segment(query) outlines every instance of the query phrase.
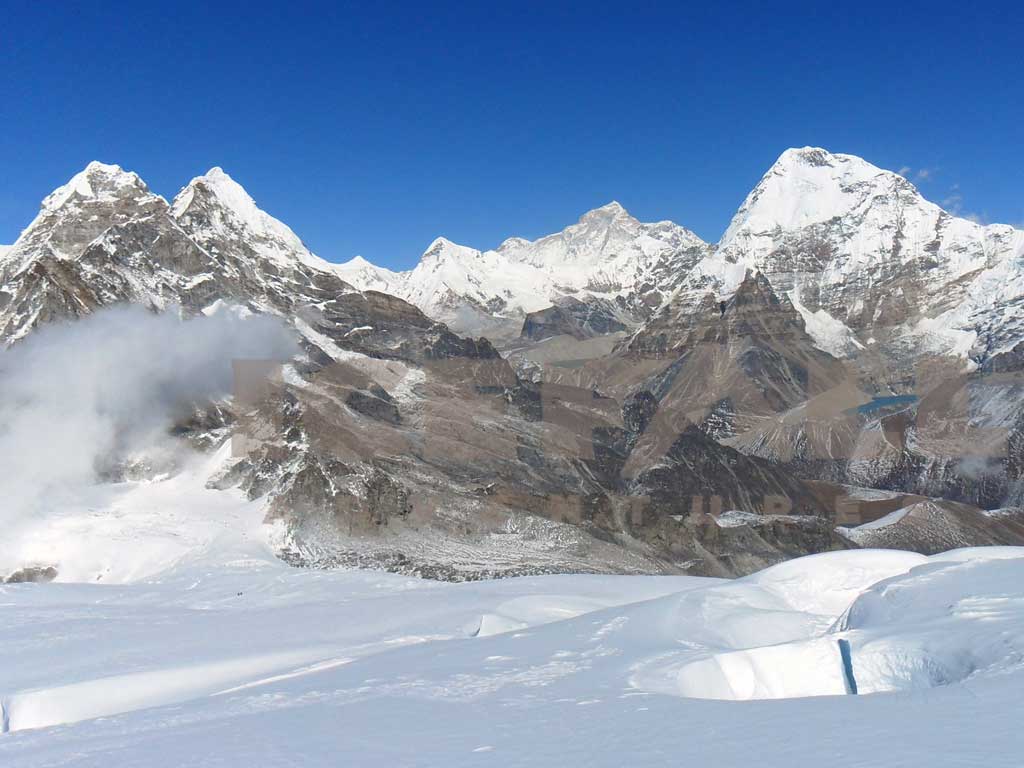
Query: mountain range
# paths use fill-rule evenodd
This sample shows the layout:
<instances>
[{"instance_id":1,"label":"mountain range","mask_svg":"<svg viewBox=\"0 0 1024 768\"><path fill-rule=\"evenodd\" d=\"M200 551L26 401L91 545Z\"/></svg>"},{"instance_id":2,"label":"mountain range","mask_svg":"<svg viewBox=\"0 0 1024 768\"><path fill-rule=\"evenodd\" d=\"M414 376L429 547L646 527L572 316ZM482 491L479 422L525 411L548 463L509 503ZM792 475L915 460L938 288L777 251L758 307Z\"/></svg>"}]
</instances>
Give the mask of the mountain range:
<instances>
[{"instance_id":1,"label":"mountain range","mask_svg":"<svg viewBox=\"0 0 1024 768\"><path fill-rule=\"evenodd\" d=\"M92 163L50 195L14 245L0 250L0 338L6 346L28 343L39 328L125 303L197 317L230 310L276 316L294 330L302 349L260 403L202 402L173 432L196 445L219 445L231 431L257 434L206 479L211 489L242 489L290 532L280 555L300 565L361 564L451 579L552 571L684 572L734 576L798 554L897 540L902 547L1024 542L1024 405L1024 231L957 218L924 199L908 180L853 156L807 148L786 150L746 198L719 243L709 244L674 222L640 223L615 202L589 212L562 231L533 241L513 237L485 252L437 238L412 270L395 273L358 258L338 265L317 256L218 167L193 180L169 203L120 166ZM889 516L892 536L850 532ZM7 570L61 568L61 563L0 563Z\"/></svg>"}]
</instances>

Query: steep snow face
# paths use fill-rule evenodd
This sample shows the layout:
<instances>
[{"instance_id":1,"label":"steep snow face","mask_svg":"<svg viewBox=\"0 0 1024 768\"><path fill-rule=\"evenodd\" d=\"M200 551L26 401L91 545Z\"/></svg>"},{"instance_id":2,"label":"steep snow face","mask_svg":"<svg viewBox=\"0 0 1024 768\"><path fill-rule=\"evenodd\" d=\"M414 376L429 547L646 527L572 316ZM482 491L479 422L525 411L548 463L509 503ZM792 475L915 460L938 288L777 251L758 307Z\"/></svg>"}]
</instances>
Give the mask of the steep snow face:
<instances>
[{"instance_id":1,"label":"steep snow face","mask_svg":"<svg viewBox=\"0 0 1024 768\"><path fill-rule=\"evenodd\" d=\"M816 347L838 358L851 356L864 347L850 328L830 315L825 309L811 310L801 303L798 290L794 289L787 294L793 306L800 314L804 321L806 331L813 340Z\"/></svg>"},{"instance_id":2,"label":"steep snow face","mask_svg":"<svg viewBox=\"0 0 1024 768\"><path fill-rule=\"evenodd\" d=\"M194 179L176 196L171 209L172 214L192 235L194 239L213 253L227 244L244 242L260 256L283 267L295 267L296 261L321 271L330 271L333 265L311 253L291 229L259 208L246 190L219 167L214 167L204 175Z\"/></svg>"},{"instance_id":3,"label":"steep snow face","mask_svg":"<svg viewBox=\"0 0 1024 768\"><path fill-rule=\"evenodd\" d=\"M695 302L709 290L723 297L733 294L748 269L764 272L777 290L798 294L801 308L814 318L808 329L820 333L822 349L855 349L850 331L880 340L898 336L939 353L966 354L977 351L980 334L998 335L1003 346L1014 336L996 332L997 320L1020 319L1024 311L1018 304L1024 290L1024 233L1006 225L983 225L951 215L922 197L912 184L898 174L877 168L858 157L808 147L786 150L744 201L714 252L696 266L681 290ZM991 285L998 283L1002 300L1016 306L1007 318L1005 308L992 308Z\"/></svg>"},{"instance_id":4,"label":"steep snow face","mask_svg":"<svg viewBox=\"0 0 1024 768\"><path fill-rule=\"evenodd\" d=\"M906 264L928 258L941 270L939 275L955 278L995 265L1022 246L1022 234L1005 225L982 226L966 219L953 217L922 197L913 185L898 174L878 168L857 157L810 148L786 150L745 200L719 243L721 256L728 261L742 260L771 274L789 271L798 272L800 257L825 264L824 285L843 283L875 265L891 262ZM817 245L816 253L800 254L791 252L793 245ZM793 243L794 233L802 239Z\"/></svg>"},{"instance_id":5,"label":"steep snow face","mask_svg":"<svg viewBox=\"0 0 1024 768\"><path fill-rule=\"evenodd\" d=\"M418 265L409 272L385 275L386 284L398 295L416 305L427 314L462 329L487 327L488 322L521 321L525 314L551 306L556 300L569 295L584 301L589 297L623 299L624 312L643 315L660 305L663 298L676 286L687 268L707 253L710 247L690 231L671 222L640 223L615 201L583 215L578 222L562 231L533 241L509 237L497 249L482 251L457 244L440 236L425 251ZM363 274L351 269L342 274L363 290L380 284L379 269Z\"/></svg>"}]
</instances>

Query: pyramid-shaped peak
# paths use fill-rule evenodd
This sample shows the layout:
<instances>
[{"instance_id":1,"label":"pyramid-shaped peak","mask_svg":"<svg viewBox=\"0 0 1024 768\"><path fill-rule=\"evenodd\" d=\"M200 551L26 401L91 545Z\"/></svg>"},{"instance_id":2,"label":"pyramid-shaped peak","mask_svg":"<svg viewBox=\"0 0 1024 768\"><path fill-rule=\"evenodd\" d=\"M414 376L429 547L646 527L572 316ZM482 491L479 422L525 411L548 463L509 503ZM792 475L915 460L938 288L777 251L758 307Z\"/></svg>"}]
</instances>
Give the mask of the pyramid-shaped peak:
<instances>
[{"instance_id":1,"label":"pyramid-shaped peak","mask_svg":"<svg viewBox=\"0 0 1024 768\"><path fill-rule=\"evenodd\" d=\"M244 188L219 166L215 166L201 176L194 178L176 197L173 204L173 215L179 218L186 215L196 200L208 205L212 204L226 211L253 234L280 240L289 247L298 251L306 251L301 241L289 227L258 207L255 201Z\"/></svg>"},{"instance_id":2,"label":"pyramid-shaped peak","mask_svg":"<svg viewBox=\"0 0 1024 768\"><path fill-rule=\"evenodd\" d=\"M200 185L207 187L224 203L233 209L250 208L256 208L255 202L245 189L219 166L214 166L203 175L195 178L191 181L186 189Z\"/></svg>"},{"instance_id":3,"label":"pyramid-shaped peak","mask_svg":"<svg viewBox=\"0 0 1024 768\"><path fill-rule=\"evenodd\" d=\"M445 237L439 235L427 248L422 255L421 259L425 260L427 259L450 255L478 255L479 251L469 247L457 244Z\"/></svg>"},{"instance_id":4,"label":"pyramid-shaped peak","mask_svg":"<svg viewBox=\"0 0 1024 768\"><path fill-rule=\"evenodd\" d=\"M377 266L370 262L361 255L356 255L350 259L337 265L342 269L353 269L374 268Z\"/></svg>"},{"instance_id":5,"label":"pyramid-shaped peak","mask_svg":"<svg viewBox=\"0 0 1024 768\"><path fill-rule=\"evenodd\" d=\"M608 203L585 213L580 220L581 222L590 221L597 219L608 219L623 216L629 216L628 211L617 201L613 200Z\"/></svg>"}]
</instances>

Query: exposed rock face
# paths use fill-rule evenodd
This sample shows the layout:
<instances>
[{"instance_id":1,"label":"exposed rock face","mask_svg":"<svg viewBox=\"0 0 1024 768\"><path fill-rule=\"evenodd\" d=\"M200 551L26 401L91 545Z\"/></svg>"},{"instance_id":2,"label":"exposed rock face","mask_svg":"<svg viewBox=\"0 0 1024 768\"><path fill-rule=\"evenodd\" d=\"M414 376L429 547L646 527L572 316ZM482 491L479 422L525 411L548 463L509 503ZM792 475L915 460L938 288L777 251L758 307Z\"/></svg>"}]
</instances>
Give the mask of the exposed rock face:
<instances>
[{"instance_id":1,"label":"exposed rock face","mask_svg":"<svg viewBox=\"0 0 1024 768\"><path fill-rule=\"evenodd\" d=\"M813 492L797 479L766 461L746 456L717 442L695 427L690 427L678 437L660 463L639 473L633 483L636 493L651 498L651 510L666 515L686 515L692 513L718 514L724 511L741 510L765 514L808 514L828 517L828 513Z\"/></svg>"},{"instance_id":2,"label":"exposed rock face","mask_svg":"<svg viewBox=\"0 0 1024 768\"><path fill-rule=\"evenodd\" d=\"M628 326L619 319L622 313L622 308L605 300L594 299L588 302L581 301L572 297L564 297L548 308L527 314L520 334L522 338L534 341L539 341L556 336L565 335L580 339L626 331Z\"/></svg>"},{"instance_id":3,"label":"exposed rock face","mask_svg":"<svg viewBox=\"0 0 1024 768\"><path fill-rule=\"evenodd\" d=\"M934 554L955 548L1024 543L1024 508L1007 508L985 512L966 504L940 500L925 500L904 507L873 523L852 529L840 529L844 534L861 546L875 548L910 549L926 554Z\"/></svg>"},{"instance_id":4,"label":"exposed rock face","mask_svg":"<svg viewBox=\"0 0 1024 768\"><path fill-rule=\"evenodd\" d=\"M321 371L261 415L273 423L264 432L272 437L247 458L240 480L253 496L277 488L270 510L293 524L299 560L313 562L377 562L414 572L465 578L539 570L685 571L726 575L752 570L800 551L818 551L847 545L833 534L830 514L808 487L761 461L744 456L697 431L681 436L670 455L632 480L626 470L645 423L645 398L636 398L621 418L615 401L568 387L536 392L505 370L474 375L494 382L488 387L466 383L461 364L418 368L372 358L355 359ZM338 406L360 382L359 372L373 375L395 391L405 391L400 400L401 421L390 421ZM487 551L494 532L518 530L526 514L549 521L530 543L508 539L519 551L514 563L490 561ZM713 519L736 503L767 514L775 523L747 519L723 533ZM453 541L469 562L452 556ZM742 551L746 541L756 541L756 551ZM537 545L551 553L539 563Z\"/></svg>"},{"instance_id":5,"label":"exposed rock face","mask_svg":"<svg viewBox=\"0 0 1024 768\"><path fill-rule=\"evenodd\" d=\"M750 273L724 306L710 294L695 308L675 300L664 307L634 335L622 341L613 355L573 370L547 370L544 377L555 381L595 387L622 399L646 390L659 404L658 442L651 447L651 456L666 451L682 429L693 423L720 440L747 431L841 383L846 375L843 364L816 347L804 328L804 321L785 297L779 298L763 275Z\"/></svg>"},{"instance_id":6,"label":"exposed rock face","mask_svg":"<svg viewBox=\"0 0 1024 768\"><path fill-rule=\"evenodd\" d=\"M743 452L777 462L799 476L955 500L990 509L1019 504L1021 497L1024 444L1024 382L1019 371L965 373L955 361L939 361L934 365L922 365L906 383L906 391L916 394L868 397L864 389L857 389L855 378L765 424L724 440Z\"/></svg>"},{"instance_id":7,"label":"exposed rock face","mask_svg":"<svg viewBox=\"0 0 1024 768\"><path fill-rule=\"evenodd\" d=\"M57 569L51 566L33 566L23 568L16 571L3 579L3 583L11 584L22 583L44 583L53 581L58 575Z\"/></svg>"},{"instance_id":8,"label":"exposed rock face","mask_svg":"<svg viewBox=\"0 0 1024 768\"><path fill-rule=\"evenodd\" d=\"M40 212L0 263L0 338L10 344L41 324L57 319L74 318L111 303L129 301L159 308L172 301L187 302L197 289L192 280L216 267L172 220L166 202L151 193L137 176L118 167L93 163L44 200Z\"/></svg>"}]
</instances>

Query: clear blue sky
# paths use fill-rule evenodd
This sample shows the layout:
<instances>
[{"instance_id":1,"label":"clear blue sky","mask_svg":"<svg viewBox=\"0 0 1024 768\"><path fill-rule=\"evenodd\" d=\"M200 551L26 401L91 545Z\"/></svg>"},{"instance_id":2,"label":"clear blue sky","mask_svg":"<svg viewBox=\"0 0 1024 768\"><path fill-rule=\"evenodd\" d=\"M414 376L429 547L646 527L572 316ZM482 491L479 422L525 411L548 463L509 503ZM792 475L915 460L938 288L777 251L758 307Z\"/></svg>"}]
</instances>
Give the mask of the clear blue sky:
<instances>
[{"instance_id":1,"label":"clear blue sky","mask_svg":"<svg viewBox=\"0 0 1024 768\"><path fill-rule=\"evenodd\" d=\"M155 191L170 197L193 176L219 164L245 186L261 206L290 225L318 254L338 262L357 254L391 267L408 267L436 235L487 248L514 234L531 238L561 229L589 209L616 198L641 220L672 219L716 241L745 195L784 148L809 144L860 155L885 168L905 168L928 198L990 221L1024 222L1024 13L1017 4L911 2L809 3L513 3L277 4L277 9L226 2L41 3L1 0L0 16L0 242L11 242L34 215L42 197L94 158L136 170Z\"/></svg>"}]
</instances>

